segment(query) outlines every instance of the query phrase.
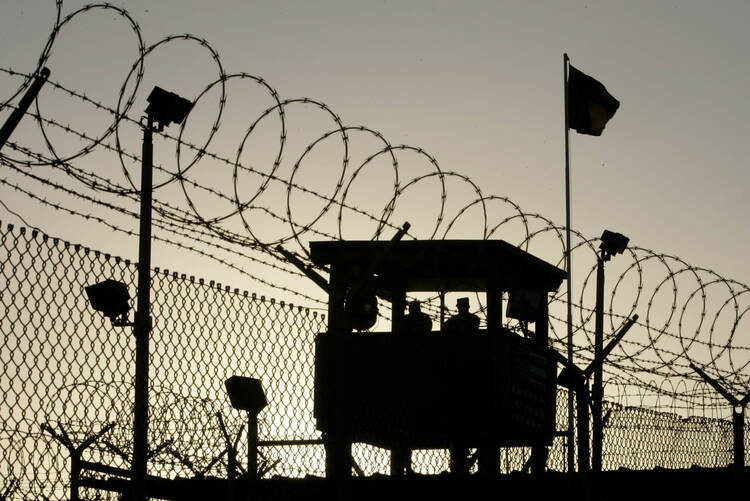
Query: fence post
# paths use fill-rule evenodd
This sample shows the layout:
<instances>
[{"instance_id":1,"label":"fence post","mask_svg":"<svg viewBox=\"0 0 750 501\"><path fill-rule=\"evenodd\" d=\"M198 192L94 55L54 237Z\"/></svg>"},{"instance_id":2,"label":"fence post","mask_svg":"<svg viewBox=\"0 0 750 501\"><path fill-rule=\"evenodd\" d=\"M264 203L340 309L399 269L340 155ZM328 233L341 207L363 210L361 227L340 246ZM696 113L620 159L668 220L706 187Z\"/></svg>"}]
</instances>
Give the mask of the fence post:
<instances>
[{"instance_id":1,"label":"fence post","mask_svg":"<svg viewBox=\"0 0 750 501\"><path fill-rule=\"evenodd\" d=\"M602 447L603 437L602 414L603 384L603 344L604 270L605 254L603 250L597 260L596 291L595 332L593 371L593 382L591 394L592 436L592 453L591 460L593 473L599 473L602 469Z\"/></svg>"},{"instance_id":2,"label":"fence post","mask_svg":"<svg viewBox=\"0 0 750 501\"><path fill-rule=\"evenodd\" d=\"M590 431L589 427L590 417L589 408L590 402L588 386L585 380L580 382L577 392L576 393L577 415L576 421L577 425L578 472L584 475L590 471Z\"/></svg>"},{"instance_id":3,"label":"fence post","mask_svg":"<svg viewBox=\"0 0 750 501\"><path fill-rule=\"evenodd\" d=\"M738 468L744 467L744 458L745 454L744 449L744 406L735 405L737 406L733 406L733 418L734 460L734 466Z\"/></svg>"},{"instance_id":4,"label":"fence post","mask_svg":"<svg viewBox=\"0 0 750 501\"><path fill-rule=\"evenodd\" d=\"M249 412L247 413L248 423L248 451L247 449L248 463L247 471L248 477L248 481L251 486L256 485L258 478L258 424L258 413Z\"/></svg>"},{"instance_id":5,"label":"fence post","mask_svg":"<svg viewBox=\"0 0 750 501\"><path fill-rule=\"evenodd\" d=\"M56 440L66 447L70 454L71 464L70 501L79 501L78 487L79 487L81 468L81 459L83 452L103 435L112 429L116 424L110 423L97 433L87 438L77 447L72 442L64 428L60 424L60 434L56 433L47 423L41 425L42 430L47 432Z\"/></svg>"},{"instance_id":6,"label":"fence post","mask_svg":"<svg viewBox=\"0 0 750 501\"><path fill-rule=\"evenodd\" d=\"M732 411L733 417L732 421L733 429L733 464L736 468L740 468L744 467L744 411L747 404L750 399L750 392L743 397L741 401L727 391L719 382L709 376L692 362L690 366L699 376L711 386L729 402L732 407Z\"/></svg>"}]
</instances>

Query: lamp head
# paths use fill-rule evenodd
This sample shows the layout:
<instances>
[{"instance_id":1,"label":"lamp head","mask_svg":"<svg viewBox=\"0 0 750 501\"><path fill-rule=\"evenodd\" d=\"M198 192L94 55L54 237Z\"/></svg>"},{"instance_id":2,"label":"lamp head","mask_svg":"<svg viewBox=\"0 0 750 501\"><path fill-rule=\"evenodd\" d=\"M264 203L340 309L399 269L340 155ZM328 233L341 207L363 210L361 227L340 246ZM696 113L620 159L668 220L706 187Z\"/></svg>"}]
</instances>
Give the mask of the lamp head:
<instances>
[{"instance_id":1,"label":"lamp head","mask_svg":"<svg viewBox=\"0 0 750 501\"><path fill-rule=\"evenodd\" d=\"M576 372L566 367L560 371L560 373L557 378L557 383L558 385L573 391L581 391L581 385L584 384L584 380L580 372Z\"/></svg>"},{"instance_id":2,"label":"lamp head","mask_svg":"<svg viewBox=\"0 0 750 501\"><path fill-rule=\"evenodd\" d=\"M93 309L101 312L115 323L117 317L125 315L129 312L130 308L129 302L130 298L126 284L110 279L84 288Z\"/></svg>"},{"instance_id":3,"label":"lamp head","mask_svg":"<svg viewBox=\"0 0 750 501\"><path fill-rule=\"evenodd\" d=\"M542 302L545 298L543 294L538 291L527 289L516 289L509 292L509 297L506 314L509 318L513 318L518 320L535 322L539 317L542 306Z\"/></svg>"},{"instance_id":4,"label":"lamp head","mask_svg":"<svg viewBox=\"0 0 750 501\"><path fill-rule=\"evenodd\" d=\"M225 381L225 385L232 407L239 410L244 410L253 414L258 414L267 404L266 396L259 379L234 375Z\"/></svg>"},{"instance_id":5,"label":"lamp head","mask_svg":"<svg viewBox=\"0 0 750 501\"><path fill-rule=\"evenodd\" d=\"M172 92L167 91L157 86L156 85L147 99L149 103L145 111L147 115L159 124L160 128L166 127L173 122L179 124L183 122L193 105L190 101Z\"/></svg>"},{"instance_id":6,"label":"lamp head","mask_svg":"<svg viewBox=\"0 0 750 501\"><path fill-rule=\"evenodd\" d=\"M605 256L611 256L622 253L626 249L629 242L629 238L619 233L613 232L605 229L601 237L600 249L604 252Z\"/></svg>"}]
</instances>

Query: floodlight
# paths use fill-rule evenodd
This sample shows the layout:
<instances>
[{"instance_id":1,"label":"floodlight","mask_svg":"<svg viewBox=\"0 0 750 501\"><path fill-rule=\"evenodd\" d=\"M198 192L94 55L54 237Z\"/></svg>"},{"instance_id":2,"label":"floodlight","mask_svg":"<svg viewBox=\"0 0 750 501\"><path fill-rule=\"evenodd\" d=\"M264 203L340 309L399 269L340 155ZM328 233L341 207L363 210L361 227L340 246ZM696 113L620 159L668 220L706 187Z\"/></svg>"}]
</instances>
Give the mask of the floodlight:
<instances>
[{"instance_id":1,"label":"floodlight","mask_svg":"<svg viewBox=\"0 0 750 501\"><path fill-rule=\"evenodd\" d=\"M605 229L601 237L600 249L606 254L610 256L622 253L627 247L629 240L629 238L619 233L613 232Z\"/></svg>"},{"instance_id":2,"label":"floodlight","mask_svg":"<svg viewBox=\"0 0 750 501\"><path fill-rule=\"evenodd\" d=\"M557 378L557 384L572 391L576 392L580 391L580 387L584 380L581 376L580 371L571 370L570 368L564 367L560 372Z\"/></svg>"},{"instance_id":3,"label":"floodlight","mask_svg":"<svg viewBox=\"0 0 750 501\"><path fill-rule=\"evenodd\" d=\"M248 460L247 477L252 486L258 478L258 414L267 404L266 396L259 379L234 375L225 381L225 385L231 404L235 409L247 411L248 424L247 439L248 445L247 456Z\"/></svg>"},{"instance_id":4,"label":"floodlight","mask_svg":"<svg viewBox=\"0 0 750 501\"><path fill-rule=\"evenodd\" d=\"M99 311L112 320L113 324L117 324L117 317L126 316L130 309L129 301L130 299L126 284L110 279L85 288L89 301L94 310Z\"/></svg>"},{"instance_id":5,"label":"floodlight","mask_svg":"<svg viewBox=\"0 0 750 501\"><path fill-rule=\"evenodd\" d=\"M543 296L539 291L535 291L528 289L518 289L509 292L509 297L506 314L509 318L513 318L518 320L535 322L539 317L542 304Z\"/></svg>"},{"instance_id":6,"label":"floodlight","mask_svg":"<svg viewBox=\"0 0 750 501\"><path fill-rule=\"evenodd\" d=\"M244 410L252 414L257 415L267 404L266 396L259 379L234 375L225 381L225 385L231 404L235 409Z\"/></svg>"},{"instance_id":7,"label":"floodlight","mask_svg":"<svg viewBox=\"0 0 750 501\"><path fill-rule=\"evenodd\" d=\"M179 124L183 122L193 105L190 101L172 92L167 91L157 86L156 85L147 99L149 104L145 110L148 116L158 123L161 128L165 127L173 122Z\"/></svg>"}]
</instances>

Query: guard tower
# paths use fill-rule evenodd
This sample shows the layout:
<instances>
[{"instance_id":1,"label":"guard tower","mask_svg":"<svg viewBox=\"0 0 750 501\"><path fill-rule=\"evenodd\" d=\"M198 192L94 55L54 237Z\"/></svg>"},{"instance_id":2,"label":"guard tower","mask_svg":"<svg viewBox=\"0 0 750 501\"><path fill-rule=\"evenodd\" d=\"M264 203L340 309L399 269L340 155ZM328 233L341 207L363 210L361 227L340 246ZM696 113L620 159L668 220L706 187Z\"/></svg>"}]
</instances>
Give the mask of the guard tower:
<instances>
[{"instance_id":1,"label":"guard tower","mask_svg":"<svg viewBox=\"0 0 750 501\"><path fill-rule=\"evenodd\" d=\"M324 433L327 477L345 477L351 474L351 444L356 441L392 450L392 466L399 450L478 447L489 458L484 467L496 472L499 446L531 446L542 452L551 443L555 428L556 362L548 342L548 295L561 285L565 272L502 240L402 240L394 241L322 241L309 244L313 263L329 268L328 332L316 336L314 407L317 428ZM458 291L484 294L486 309L486 327L472 333L442 332L435 321L431 333L415 335L405 330L404 313L408 291L443 293ZM384 300L391 303L391 332L363 332L356 327L368 326L376 298L382 307ZM523 336L503 328L503 291L510 298L506 314L531 325Z\"/></svg>"}]
</instances>

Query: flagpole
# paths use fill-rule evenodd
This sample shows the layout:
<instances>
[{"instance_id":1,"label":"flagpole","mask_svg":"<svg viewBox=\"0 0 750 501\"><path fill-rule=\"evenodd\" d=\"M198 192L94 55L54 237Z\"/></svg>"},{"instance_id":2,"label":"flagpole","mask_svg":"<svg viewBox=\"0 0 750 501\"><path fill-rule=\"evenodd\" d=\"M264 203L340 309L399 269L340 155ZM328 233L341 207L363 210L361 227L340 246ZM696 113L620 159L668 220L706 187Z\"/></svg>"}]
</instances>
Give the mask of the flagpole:
<instances>
[{"instance_id":1,"label":"flagpole","mask_svg":"<svg viewBox=\"0 0 750 501\"><path fill-rule=\"evenodd\" d=\"M564 104L565 138L565 188L566 210L566 260L567 282L567 357L569 364L573 364L573 339L572 316L572 293L571 278L572 272L571 261L571 231L570 182L569 137L568 94L568 78L569 56L564 52ZM574 472L574 442L573 438L574 420L574 402L572 392L568 391L568 472Z\"/></svg>"}]
</instances>

